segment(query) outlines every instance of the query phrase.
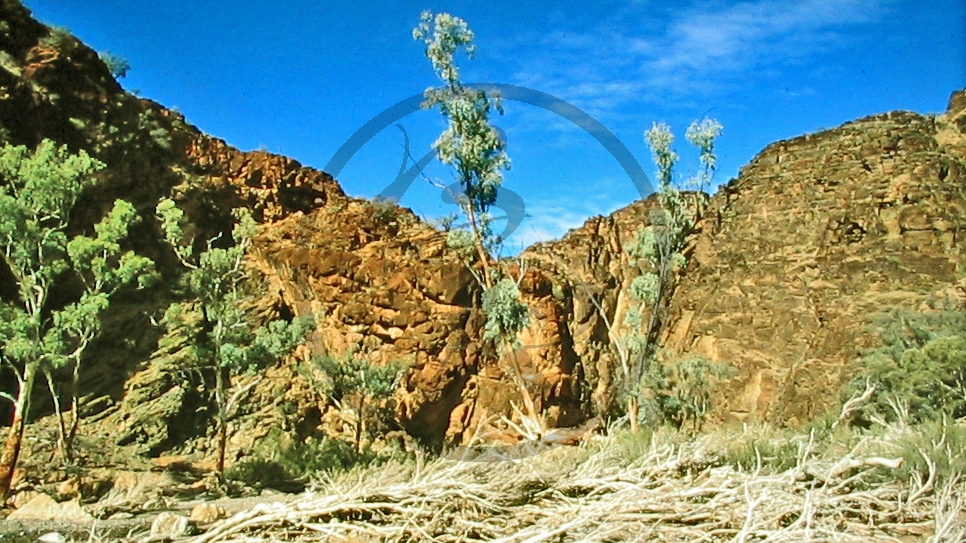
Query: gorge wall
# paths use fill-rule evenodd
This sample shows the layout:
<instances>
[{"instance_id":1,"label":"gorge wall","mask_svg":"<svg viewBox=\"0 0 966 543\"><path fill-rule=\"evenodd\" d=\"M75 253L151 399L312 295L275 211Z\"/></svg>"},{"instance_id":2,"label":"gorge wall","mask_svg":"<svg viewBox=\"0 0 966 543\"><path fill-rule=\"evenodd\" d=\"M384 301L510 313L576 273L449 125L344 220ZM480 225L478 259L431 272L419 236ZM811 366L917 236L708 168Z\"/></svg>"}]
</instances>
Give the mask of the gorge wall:
<instances>
[{"instance_id":1,"label":"gorge wall","mask_svg":"<svg viewBox=\"0 0 966 543\"><path fill-rule=\"evenodd\" d=\"M661 343L670 356L698 355L734 365L739 373L719 392L717 417L722 420L767 420L779 423L802 423L834 407L842 384L849 380L854 359L878 341L870 320L892 306L915 310L962 307L966 296L963 262L966 209L966 91L953 93L946 113L935 118L902 111L872 116L829 130L771 144L712 197L703 220L688 247L689 262L671 301L671 318ZM648 202L638 202L605 218L595 218L558 241L536 245L523 253L556 281L569 288L582 283L597 291L610 323L621 322L629 303L618 294L638 274L621 249L647 220ZM605 324L579 288L574 290L566 327L580 335L582 363L605 366L607 337Z\"/></svg>"},{"instance_id":2,"label":"gorge wall","mask_svg":"<svg viewBox=\"0 0 966 543\"><path fill-rule=\"evenodd\" d=\"M76 231L89 230L117 197L133 201L143 219L131 246L156 261L166 281L150 292L120 296L105 319L107 333L91 349L83 384L88 430L149 454L204 451L211 432L211 407L197 376L180 371L185 348L151 323L175 296L170 287L181 271L152 214L159 197L172 196L184 207L200 240L226 230L232 206L250 206L262 225L250 261L252 277L266 287L253 306L263 317L315 315L317 327L308 344L274 368L234 383L244 393L230 422L231 451L247 451L273 428L300 438L333 431L333 414L313 384L310 355L351 351L376 363L403 360L411 366L399 391L399 427L428 442L464 442L482 419L508 410L520 395L494 354L482 347L479 290L467 268L445 247L445 236L406 210L347 197L331 176L274 154L240 151L195 129L179 114L124 92L95 53L74 39L53 34L13 0L0 3L0 127L7 141L35 146L43 137L87 151L107 164L99 185L84 198L71 222ZM871 315L893 305L912 309L964 302L963 254L966 202L966 93L958 92L944 115L933 117L897 112L869 117L838 128L770 145L714 196L687 253L691 257L671 303L671 322L662 341L668 353L697 354L733 364L739 373L720 390L718 419L802 422L832 406L858 352L876 341L867 326ZM638 201L608 217L595 217L557 241L538 244L523 252L522 290L534 313L516 355L534 398L553 426L579 425L610 399L603 384L615 362L606 323L620 323L629 305L622 292L639 272L623 251L656 202ZM9 276L0 268L0 300L16 296ZM49 402L37 397L38 416ZM75 293L60 292L60 304Z\"/></svg>"}]
</instances>

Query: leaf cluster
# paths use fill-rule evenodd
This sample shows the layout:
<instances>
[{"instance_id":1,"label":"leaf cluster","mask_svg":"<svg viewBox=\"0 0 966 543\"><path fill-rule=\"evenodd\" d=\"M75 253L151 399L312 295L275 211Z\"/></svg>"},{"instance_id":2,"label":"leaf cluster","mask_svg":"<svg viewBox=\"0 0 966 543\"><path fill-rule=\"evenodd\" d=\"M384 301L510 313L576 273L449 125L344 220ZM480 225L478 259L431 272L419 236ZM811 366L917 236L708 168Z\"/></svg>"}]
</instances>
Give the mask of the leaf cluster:
<instances>
[{"instance_id":1,"label":"leaf cluster","mask_svg":"<svg viewBox=\"0 0 966 543\"><path fill-rule=\"evenodd\" d=\"M703 357L696 356L674 361L653 363L648 368L642 381L642 388L645 392L644 414L659 421L669 422L680 428L690 421L696 431L712 408L712 394L715 388L720 382L733 376L736 370L728 364L713 362Z\"/></svg>"},{"instance_id":2,"label":"leaf cluster","mask_svg":"<svg viewBox=\"0 0 966 543\"><path fill-rule=\"evenodd\" d=\"M108 215L95 225L93 236L79 235L69 240L65 232L70 213L84 189L96 183L95 173L105 166L83 152L72 154L65 147L44 139L33 152L22 146L4 145L0 150L0 174L5 182L0 187L0 242L4 261L14 275L19 294L17 302L0 304L1 321L0 330L4 357L20 364L45 364L56 368L72 361L78 363L86 345L100 330L99 314L109 306L109 297L126 285L134 284L141 289L151 285L157 278L152 261L131 251L122 251L121 243L128 235L130 227L140 221L137 212L129 202L117 200ZM70 271L85 286L80 298L61 307L50 307L47 300L50 291Z\"/></svg>"},{"instance_id":3,"label":"leaf cluster","mask_svg":"<svg viewBox=\"0 0 966 543\"><path fill-rule=\"evenodd\" d=\"M308 370L308 377L315 383L321 394L327 398L329 402L340 410L351 408L355 413L354 457L340 461L344 468L363 458L372 458L370 452L364 444L366 436L372 434L368 421L373 413L378 422L377 426L391 423L395 407L394 393L400 385L400 381L408 364L397 361L383 365L372 364L363 358L349 352L341 356L326 355L313 357L311 366Z\"/></svg>"},{"instance_id":4,"label":"leaf cluster","mask_svg":"<svg viewBox=\"0 0 966 543\"><path fill-rule=\"evenodd\" d=\"M68 28L59 26L53 26L48 29L48 34L39 41L43 45L57 49L64 52L69 52L77 45L77 40L73 37Z\"/></svg>"},{"instance_id":5,"label":"leaf cluster","mask_svg":"<svg viewBox=\"0 0 966 543\"><path fill-rule=\"evenodd\" d=\"M193 335L195 359L200 367L226 368L233 373L251 371L276 361L304 341L304 336L311 326L309 320L273 320L260 325L244 306L250 298L245 267L245 254L256 232L256 224L248 209L240 208L232 211L236 221L231 234L232 244L227 247L214 246L223 236L208 240L204 250L195 252L193 240L184 236L184 214L171 199L162 199L156 209L164 235L187 269L179 284L188 302L172 304L166 312L163 322L171 329L179 329Z\"/></svg>"},{"instance_id":6,"label":"leaf cluster","mask_svg":"<svg viewBox=\"0 0 966 543\"><path fill-rule=\"evenodd\" d=\"M322 394L338 402L350 396L360 395L369 400L375 399L380 400L389 399L397 388L406 365L398 362L381 366L372 364L363 358L348 353L343 356L322 355L313 359L314 365L324 376L319 384Z\"/></svg>"},{"instance_id":7,"label":"leaf cluster","mask_svg":"<svg viewBox=\"0 0 966 543\"><path fill-rule=\"evenodd\" d=\"M860 420L875 416L894 421L899 415L896 408L900 403L907 406L909 415L914 421L935 420L945 415L957 418L966 416L966 311L945 311L923 314L893 309L874 320L883 345L866 353L859 361L859 369L842 394L849 395L864 388L867 381L875 385L876 389L866 409L857 414Z\"/></svg>"},{"instance_id":8,"label":"leaf cluster","mask_svg":"<svg viewBox=\"0 0 966 543\"><path fill-rule=\"evenodd\" d=\"M122 57L114 54L109 51L99 52L98 56L108 69L113 77L117 79L125 78L131 67L130 63Z\"/></svg>"},{"instance_id":9,"label":"leaf cluster","mask_svg":"<svg viewBox=\"0 0 966 543\"><path fill-rule=\"evenodd\" d=\"M488 340L503 339L514 340L517 333L525 328L529 323L529 310L527 305L520 301L520 291L516 282L508 278L502 278L484 292L482 300L482 308L486 318L483 339Z\"/></svg>"}]
</instances>

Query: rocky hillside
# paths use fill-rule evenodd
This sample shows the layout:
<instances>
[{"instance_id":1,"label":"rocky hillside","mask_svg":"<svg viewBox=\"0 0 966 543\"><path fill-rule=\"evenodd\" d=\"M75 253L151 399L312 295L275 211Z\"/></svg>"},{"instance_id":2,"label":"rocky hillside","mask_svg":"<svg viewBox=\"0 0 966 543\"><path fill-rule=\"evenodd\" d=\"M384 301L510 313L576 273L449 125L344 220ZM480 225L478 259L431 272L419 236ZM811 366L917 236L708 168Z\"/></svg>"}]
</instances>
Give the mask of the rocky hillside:
<instances>
[{"instance_id":1,"label":"rocky hillside","mask_svg":"<svg viewBox=\"0 0 966 543\"><path fill-rule=\"evenodd\" d=\"M230 208L248 205L262 225L251 260L252 278L269 286L254 304L264 317L314 314L319 326L308 348L269 373L244 402L233 432L247 441L232 444L242 448L264 434L238 430L277 427L303 434L319 433L324 404L298 367L312 353L353 350L373 361L406 360L413 365L401 403L401 419L418 437L441 439L468 376L476 371L479 322L474 306L477 297L471 275L452 255L444 254L442 236L404 209L375 205L345 196L335 181L325 173L306 168L291 159L260 152L242 153L188 125L181 115L123 91L96 53L63 31L42 26L16 0L3 0L0 10L0 133L11 143L33 146L45 137L85 151L107 164L98 186L85 196L71 222L76 231L90 229L117 197L133 201L144 220L133 236L135 250L154 259L167 281L146 295L119 296L106 316L108 332L92 347L82 385L90 423L98 422L119 445L133 445L150 454L204 443L210 416L196 376L186 375L178 364L184 345L171 344L152 323L175 296L168 290L181 270L171 250L164 244L152 210L160 197L175 197L188 214L195 238L206 239L228 229ZM8 299L16 294L8 271L0 268L0 295ZM50 400L37 393L36 416L49 409ZM8 405L0 406L0 420L9 420ZM77 293L64 291L60 299L68 300ZM14 386L5 377L2 387Z\"/></svg>"},{"instance_id":2,"label":"rocky hillside","mask_svg":"<svg viewBox=\"0 0 966 543\"><path fill-rule=\"evenodd\" d=\"M146 295L121 297L106 318L109 332L91 349L84 384L88 431L151 455L206 450L211 426L210 399L201 392L199 377L179 371L184 347L151 324L173 297L170 286L182 270L163 240L152 210L160 197L172 196L186 209L197 237L210 237L227 228L231 207L250 206L262 225L250 260L252 277L267 288L253 306L265 317L314 314L318 326L308 345L276 367L236 384L244 393L230 423L231 451L245 451L272 429L301 437L333 431L333 413L316 389L306 365L312 353L353 351L375 363L403 360L411 365L399 394L398 425L408 433L428 442L461 442L486 416L507 411L518 392L492 354L481 350L479 291L471 275L446 248L443 236L406 210L347 197L329 175L264 152L241 152L195 129L179 114L125 92L92 50L67 35L39 24L15 0L1 0L0 21L0 134L11 143L34 145L45 137L87 151L107 164L99 185L88 194L71 221L77 232L90 228L116 197L132 200L143 217L133 247L155 260L167 280ZM935 118L900 112L867 118L832 130L771 145L711 200L709 211L689 249L691 261L674 296L665 344L673 353L697 353L735 365L740 373L721 393L721 418L802 421L830 407L858 349L875 341L865 327L869 315L893 304L913 308L963 296L961 277L966 193L966 94L956 93L946 114ZM607 217L596 217L558 241L536 245L524 252L524 294L533 309L533 323L520 337L524 347L516 354L539 407L555 427L577 425L608 403L606 384L613 359L605 321L617 323L629 305L620 292L640 272L628 262L623 246L646 221L654 202L645 200ZM14 296L8 272L0 268L0 298ZM51 403L38 391L37 416ZM64 289L62 301L76 294Z\"/></svg>"},{"instance_id":3,"label":"rocky hillside","mask_svg":"<svg viewBox=\"0 0 966 543\"><path fill-rule=\"evenodd\" d=\"M695 265L685 279L673 306L675 320L667 343L671 348L736 362L742 371L739 393L727 399L728 414L740 418L754 417L792 423L805 421L833 406L837 391L859 350L875 342L868 330L869 317L893 306L914 310L962 307L966 295L963 263L966 246L966 92L953 95L945 115L933 118L900 111L869 117L828 131L767 146L713 201L714 213L704 224L698 240Z\"/></svg>"},{"instance_id":4,"label":"rocky hillside","mask_svg":"<svg viewBox=\"0 0 966 543\"><path fill-rule=\"evenodd\" d=\"M735 365L739 374L719 393L719 417L726 420L768 420L781 423L803 422L833 407L841 385L851 376L850 365L863 349L874 345L877 337L868 329L870 317L892 306L913 310L962 306L966 298L963 263L966 231L966 91L952 93L946 114L931 118L903 111L868 117L834 129L771 144L712 198L707 212L689 246L690 264L683 274L671 304L671 320L663 338L664 347L678 356L695 354ZM586 294L595 291L610 322L621 322L629 303L619 294L639 272L633 269L621 248L647 220L648 202L638 202L605 218L595 218L558 241L533 246L525 254L569 293L566 327L572 334L577 356L584 367L606 367L608 337L605 325Z\"/></svg>"}]
</instances>

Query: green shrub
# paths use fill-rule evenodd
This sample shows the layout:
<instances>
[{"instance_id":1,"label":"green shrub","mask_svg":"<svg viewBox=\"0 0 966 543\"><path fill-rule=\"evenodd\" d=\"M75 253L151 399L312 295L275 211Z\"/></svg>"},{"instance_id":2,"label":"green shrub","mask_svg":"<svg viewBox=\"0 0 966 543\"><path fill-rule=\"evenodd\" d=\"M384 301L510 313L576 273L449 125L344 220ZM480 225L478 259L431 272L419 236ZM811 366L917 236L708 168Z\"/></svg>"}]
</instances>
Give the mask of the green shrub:
<instances>
[{"instance_id":1,"label":"green shrub","mask_svg":"<svg viewBox=\"0 0 966 543\"><path fill-rule=\"evenodd\" d=\"M372 216L375 222L380 225L388 228L394 232L398 231L399 227L409 223L409 217L397 203L391 199L377 197L370 201L369 205L372 211Z\"/></svg>"},{"instance_id":2,"label":"green shrub","mask_svg":"<svg viewBox=\"0 0 966 543\"><path fill-rule=\"evenodd\" d=\"M616 428L610 433L615 439L613 443L608 446L606 453L612 456L614 465L630 465L636 460L645 456L651 449L655 441L655 429L648 427L644 427L637 431L631 431L625 428Z\"/></svg>"},{"instance_id":3,"label":"green shrub","mask_svg":"<svg viewBox=\"0 0 966 543\"><path fill-rule=\"evenodd\" d=\"M224 476L226 480L237 481L254 488L269 488L288 487L293 481L283 466L277 461L256 458L243 461L233 465L225 471Z\"/></svg>"},{"instance_id":4,"label":"green shrub","mask_svg":"<svg viewBox=\"0 0 966 543\"><path fill-rule=\"evenodd\" d=\"M525 328L529 323L529 315L528 306L520 301L520 291L516 282L508 278L499 278L491 288L486 289L482 297L482 308L486 318L483 336L484 340L497 340L502 339L514 347L518 346L517 332Z\"/></svg>"},{"instance_id":5,"label":"green shrub","mask_svg":"<svg viewBox=\"0 0 966 543\"><path fill-rule=\"evenodd\" d=\"M49 32L47 36L41 38L40 43L43 45L55 48L62 51L68 52L72 49L76 42L75 38L71 34L67 27L53 26L49 28Z\"/></svg>"},{"instance_id":6,"label":"green shrub","mask_svg":"<svg viewBox=\"0 0 966 543\"><path fill-rule=\"evenodd\" d=\"M882 470L883 479L894 478L901 480L909 480L917 476L925 479L929 473L931 464L938 481L948 481L952 478L966 474L966 427L959 424L952 424L939 420L932 420L917 425L896 441L894 450L886 451L904 459L902 467L897 470Z\"/></svg>"},{"instance_id":7,"label":"green shrub","mask_svg":"<svg viewBox=\"0 0 966 543\"><path fill-rule=\"evenodd\" d=\"M341 357L326 355L313 357L310 363L299 371L310 380L324 397L339 410L352 409L356 415L354 443L356 455L363 454L367 440L371 445L374 427L385 426L391 422L395 404L394 394L409 364L397 362L380 366L372 364L363 358L347 353Z\"/></svg>"},{"instance_id":8,"label":"green shrub","mask_svg":"<svg viewBox=\"0 0 966 543\"><path fill-rule=\"evenodd\" d=\"M286 443L276 434L270 434L256 452L254 457L235 464L225 471L225 479L233 481L237 481L254 488L270 488L290 492L300 492L309 480L321 474L333 474L349 470L357 466L376 466L401 455L397 450L386 449L377 453L368 448L360 452L356 451L352 443L342 440L326 438Z\"/></svg>"},{"instance_id":9,"label":"green shrub","mask_svg":"<svg viewBox=\"0 0 966 543\"><path fill-rule=\"evenodd\" d=\"M109 51L105 51L98 54L101 60L109 70L114 78L117 79L124 78L131 67L128 61L122 57L114 54Z\"/></svg>"},{"instance_id":10,"label":"green shrub","mask_svg":"<svg viewBox=\"0 0 966 543\"><path fill-rule=\"evenodd\" d=\"M712 408L712 394L717 384L734 375L734 367L724 363L716 363L702 357L690 357L682 360L666 362L656 361L649 366L642 381L644 396L641 413L646 422L669 422L680 428L690 421L693 430L699 430L705 418Z\"/></svg>"},{"instance_id":11,"label":"green shrub","mask_svg":"<svg viewBox=\"0 0 966 543\"><path fill-rule=\"evenodd\" d=\"M342 440L326 438L321 439L311 439L305 442L299 442L284 448L279 453L276 460L294 478L304 480L310 476L322 473L333 473L347 470L357 465L365 465L381 463L382 458L369 449L357 453L352 444Z\"/></svg>"},{"instance_id":12,"label":"green shrub","mask_svg":"<svg viewBox=\"0 0 966 543\"><path fill-rule=\"evenodd\" d=\"M4 68L9 72L17 76L21 76L21 70L18 62L14 59L12 55L6 51L0 51L0 67Z\"/></svg>"},{"instance_id":13,"label":"green shrub","mask_svg":"<svg viewBox=\"0 0 966 543\"><path fill-rule=\"evenodd\" d=\"M868 381L877 388L865 409L857 412L855 421L866 426L875 416L892 421L900 419L901 406L906 407L911 422L940 419L944 416L955 418L966 416L966 313L949 311L921 314L893 310L875 321L883 345L869 352L859 361L859 369L855 377L845 388L843 396L848 397L863 389Z\"/></svg>"}]
</instances>

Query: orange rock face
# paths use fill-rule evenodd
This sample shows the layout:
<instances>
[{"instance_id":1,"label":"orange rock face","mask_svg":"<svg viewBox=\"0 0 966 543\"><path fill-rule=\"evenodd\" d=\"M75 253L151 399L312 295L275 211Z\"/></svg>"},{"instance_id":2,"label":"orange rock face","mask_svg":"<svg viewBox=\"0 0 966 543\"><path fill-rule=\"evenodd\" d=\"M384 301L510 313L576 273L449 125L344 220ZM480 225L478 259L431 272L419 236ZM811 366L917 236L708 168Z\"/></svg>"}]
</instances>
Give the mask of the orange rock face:
<instances>
[{"instance_id":1,"label":"orange rock face","mask_svg":"<svg viewBox=\"0 0 966 543\"><path fill-rule=\"evenodd\" d=\"M12 28L0 44L15 65L0 71L0 123L13 143L35 144L45 137L85 149L109 165L98 188L90 192L72 221L78 230L89 228L118 196L131 200L144 217L132 247L156 260L169 288L180 271L151 214L160 197L173 195L185 209L197 239L207 239L227 229L232 206L251 207L262 224L250 261L253 277L266 288L252 306L264 317L314 315L317 326L306 347L259 377L243 377L234 384L241 393L230 426L230 450L242 455L274 429L298 438L326 433L333 417L306 371L311 354L353 352L377 364L403 360L411 366L398 393L397 422L409 433L430 442L465 442L482 422L522 404L520 390L508 373L514 364L549 426L576 426L614 403L610 387L618 363L607 326L622 322L630 304L625 292L640 270L624 250L656 204L653 199L636 202L608 217L595 217L557 241L535 245L523 252L521 291L531 310L531 325L519 335L520 349L502 357L481 341L480 289L469 271L445 246L445 236L404 209L349 198L329 175L265 152L241 152L187 124L179 114L124 93L90 49L77 42L56 47L42 42L49 31L9 1L0 10ZM661 340L670 353L697 354L735 365L739 374L718 393L718 419L802 422L830 408L857 352L876 343L866 326L871 315L892 305L908 308L963 303L963 248L966 218L966 93L953 95L947 114L933 118L900 111L866 118L835 129L770 145L712 198L697 235L688 244L689 259L670 304L670 321ZM96 399L89 410L115 442L140 446L147 454L203 449L211 421L210 402L200 376L179 372L184 350L150 323L176 295L161 286L151 293L119 298L105 317L107 333L92 347L81 394ZM0 298L14 297L7 270L0 269Z\"/></svg>"}]
</instances>

